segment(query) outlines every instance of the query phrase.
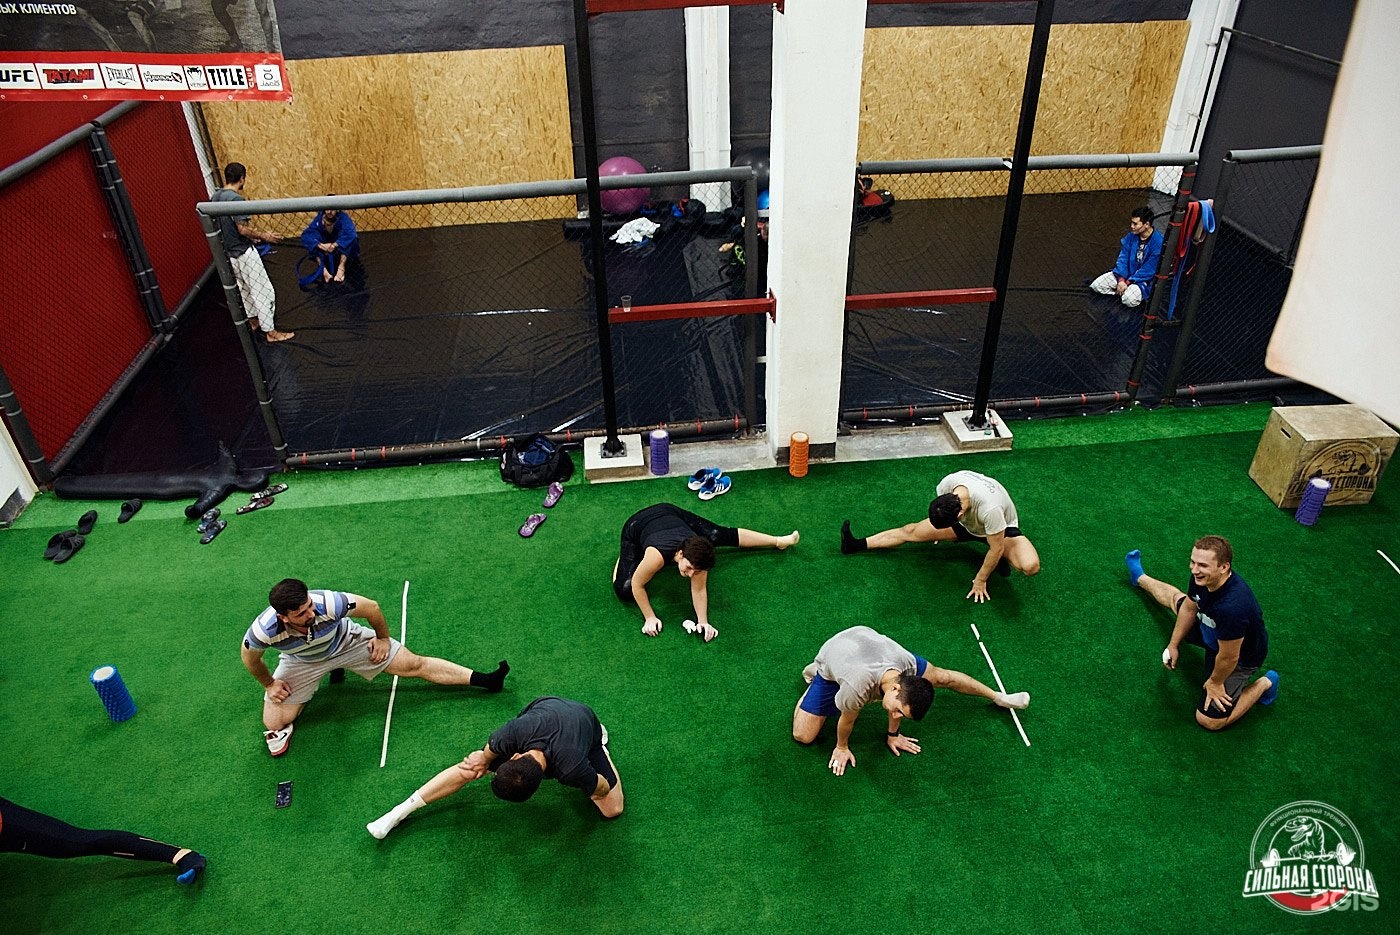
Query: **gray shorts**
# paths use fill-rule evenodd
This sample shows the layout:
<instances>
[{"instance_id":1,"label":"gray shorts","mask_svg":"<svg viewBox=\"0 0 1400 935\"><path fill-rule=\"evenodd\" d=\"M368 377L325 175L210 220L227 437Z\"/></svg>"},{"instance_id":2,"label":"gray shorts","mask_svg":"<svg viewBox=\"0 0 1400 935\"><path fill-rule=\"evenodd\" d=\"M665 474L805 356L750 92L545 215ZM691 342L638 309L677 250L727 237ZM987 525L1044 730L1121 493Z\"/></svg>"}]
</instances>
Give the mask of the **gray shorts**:
<instances>
[{"instance_id":1,"label":"gray shorts","mask_svg":"<svg viewBox=\"0 0 1400 935\"><path fill-rule=\"evenodd\" d=\"M375 633L372 629L360 627L358 632L351 634L336 653L324 659L309 661L286 655L281 656L272 677L289 682L291 693L281 704L303 704L314 696L323 677L333 669L342 668L352 671L367 680L372 680L392 663L402 646L396 639L390 638L390 652L381 663L371 663L369 649Z\"/></svg>"},{"instance_id":2,"label":"gray shorts","mask_svg":"<svg viewBox=\"0 0 1400 935\"><path fill-rule=\"evenodd\" d=\"M1249 667L1237 666L1230 675L1226 678L1224 687L1232 702L1237 703L1241 694L1259 670L1259 666ZM1209 707L1204 689L1202 688L1198 709L1204 716L1214 719L1223 719L1228 717L1234 708L1222 710L1217 707ZM1213 664L1214 656L1210 655L1207 659Z\"/></svg>"}]
</instances>

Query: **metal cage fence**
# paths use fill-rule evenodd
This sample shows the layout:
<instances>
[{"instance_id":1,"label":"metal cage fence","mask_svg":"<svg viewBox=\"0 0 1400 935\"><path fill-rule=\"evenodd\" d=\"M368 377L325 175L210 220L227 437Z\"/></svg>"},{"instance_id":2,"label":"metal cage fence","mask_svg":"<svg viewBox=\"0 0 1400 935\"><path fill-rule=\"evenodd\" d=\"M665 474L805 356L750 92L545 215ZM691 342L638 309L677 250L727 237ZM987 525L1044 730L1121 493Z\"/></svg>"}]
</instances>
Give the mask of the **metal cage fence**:
<instances>
[{"instance_id":1,"label":"metal cage fence","mask_svg":"<svg viewBox=\"0 0 1400 935\"><path fill-rule=\"evenodd\" d=\"M1088 290L1087 284L1114 265L1132 210L1147 205L1158 217L1156 227L1165 233L1175 199L1152 188L1156 167L1189 165L1190 155L1149 154L1140 156L1036 157L1031 158L997 355L993 393L999 399L1074 397L1123 391L1144 344L1139 336L1146 305L1134 309ZM972 288L991 284L1008 182L1008 166L1001 158L866 164L860 173L868 180L855 194L849 292L855 294ZM930 407L964 403L973 397L987 313L985 304L930 303L848 312L842 395L843 411ZM1150 373L1165 369L1154 353Z\"/></svg>"},{"instance_id":2,"label":"metal cage fence","mask_svg":"<svg viewBox=\"0 0 1400 935\"><path fill-rule=\"evenodd\" d=\"M1224 161L1214 203L1216 231L1201 254L1195 275L1200 285L1188 295L1182 315L1182 331L1171 366L1164 379L1167 396L1193 396L1204 387L1228 386L1246 398L1267 398L1280 380L1264 366L1265 353L1291 280L1293 265L1322 150L1316 146L1230 152Z\"/></svg>"},{"instance_id":3,"label":"metal cage fence","mask_svg":"<svg viewBox=\"0 0 1400 935\"><path fill-rule=\"evenodd\" d=\"M245 348L275 440L290 463L314 453L411 447L529 433L587 431L602 425L601 378L592 289L591 231L576 205L582 179L458 190L342 196L199 206L212 244L219 244L218 216L251 211L247 225L282 241L262 257L248 249L229 262L223 248L213 250L237 323L297 336L271 343L247 339ZM638 176L647 197L624 215L603 218L610 303L662 304L720 299L745 288L722 247L734 221L722 212L708 210L708 195L719 205L742 170ZM755 381L743 350L744 324L730 317L630 323L611 328L619 420L626 425L730 419L741 413ZM356 227L356 247L345 256L321 248L334 240L322 210L336 208Z\"/></svg>"}]
</instances>

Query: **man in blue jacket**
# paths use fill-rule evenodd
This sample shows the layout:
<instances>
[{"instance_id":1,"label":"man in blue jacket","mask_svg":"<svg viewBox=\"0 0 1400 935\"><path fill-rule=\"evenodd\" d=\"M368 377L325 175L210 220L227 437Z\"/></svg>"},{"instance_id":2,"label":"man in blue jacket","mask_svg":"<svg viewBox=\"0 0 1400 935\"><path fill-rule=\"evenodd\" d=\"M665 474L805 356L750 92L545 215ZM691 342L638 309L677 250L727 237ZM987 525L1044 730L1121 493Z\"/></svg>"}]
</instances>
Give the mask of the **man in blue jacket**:
<instances>
[{"instance_id":1,"label":"man in blue jacket","mask_svg":"<svg viewBox=\"0 0 1400 935\"><path fill-rule=\"evenodd\" d=\"M1149 207L1140 207L1131 213L1129 231L1122 239L1120 253L1114 268L1091 282L1089 287L1100 294L1118 296L1125 307L1136 307L1149 298L1163 247L1163 235L1153 228L1153 214Z\"/></svg>"}]
</instances>

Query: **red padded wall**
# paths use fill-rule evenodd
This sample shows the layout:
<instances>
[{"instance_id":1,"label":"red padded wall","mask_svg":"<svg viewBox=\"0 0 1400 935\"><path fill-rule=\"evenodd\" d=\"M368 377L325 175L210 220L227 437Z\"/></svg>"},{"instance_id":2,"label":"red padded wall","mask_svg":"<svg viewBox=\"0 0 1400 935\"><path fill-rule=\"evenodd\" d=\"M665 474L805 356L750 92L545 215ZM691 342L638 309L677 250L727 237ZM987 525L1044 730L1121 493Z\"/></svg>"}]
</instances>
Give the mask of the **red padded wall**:
<instances>
[{"instance_id":1,"label":"red padded wall","mask_svg":"<svg viewBox=\"0 0 1400 935\"><path fill-rule=\"evenodd\" d=\"M106 129L108 138L128 191L146 249L159 284L167 313L172 312L211 261L206 240L194 210L195 202L209 200L185 117L179 104L147 102Z\"/></svg>"},{"instance_id":2,"label":"red padded wall","mask_svg":"<svg viewBox=\"0 0 1400 935\"><path fill-rule=\"evenodd\" d=\"M0 251L0 360L46 458L54 457L150 337L150 328L138 302L131 274L100 191L86 143L75 146L0 192L0 223L5 228L4 249ZM47 142L42 138L23 149L28 153ZM71 123L53 136L73 128Z\"/></svg>"}]
</instances>

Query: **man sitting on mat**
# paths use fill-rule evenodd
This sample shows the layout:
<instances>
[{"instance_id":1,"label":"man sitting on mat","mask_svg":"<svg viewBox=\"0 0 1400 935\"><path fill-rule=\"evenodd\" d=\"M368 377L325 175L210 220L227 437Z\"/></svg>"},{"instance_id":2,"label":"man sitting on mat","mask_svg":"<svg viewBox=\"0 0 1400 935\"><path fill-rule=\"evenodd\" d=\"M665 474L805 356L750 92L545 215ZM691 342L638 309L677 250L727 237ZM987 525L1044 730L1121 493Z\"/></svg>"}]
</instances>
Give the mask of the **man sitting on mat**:
<instances>
[{"instance_id":1,"label":"man sitting on mat","mask_svg":"<svg viewBox=\"0 0 1400 935\"><path fill-rule=\"evenodd\" d=\"M646 586L667 564L674 564L681 576L689 579L695 622L687 621L687 631L700 634L707 643L719 633L708 621L707 573L716 563L716 546L748 548L772 547L783 551L800 540L798 531L780 537L741 528L725 527L675 506L662 503L639 510L625 522L621 535L620 556L613 570L613 589L619 600L635 602L644 617L643 634L654 637L660 634L663 624L652 608Z\"/></svg>"},{"instance_id":2,"label":"man sitting on mat","mask_svg":"<svg viewBox=\"0 0 1400 935\"><path fill-rule=\"evenodd\" d=\"M330 209L321 212L313 219L301 235L301 243L316 262L314 270L299 280L303 288L312 285L318 277L324 283L345 281L347 263L352 260L358 260L360 251L357 230L348 213Z\"/></svg>"},{"instance_id":3,"label":"man sitting on mat","mask_svg":"<svg viewBox=\"0 0 1400 935\"><path fill-rule=\"evenodd\" d=\"M979 541L988 544L988 552L972 583L972 588L966 596L978 603L988 601L987 582L994 569L1005 578L1013 568L1028 576L1036 575L1041 570L1038 552L1019 527L1017 511L1004 486L994 479L972 471L959 471L944 477L936 487L936 497L929 505L928 518L861 539L852 535L849 519L841 527L841 552L849 554L875 549L893 548L909 542Z\"/></svg>"},{"instance_id":4,"label":"man sitting on mat","mask_svg":"<svg viewBox=\"0 0 1400 935\"><path fill-rule=\"evenodd\" d=\"M382 672L447 685L469 685L499 693L510 667L503 659L493 673L480 672L440 658L419 656L390 636L384 615L376 601L350 593L326 590L310 590L303 581L288 578L276 584L269 593L270 606L257 616L245 634L242 649L242 663L265 689L263 712L266 744L274 757L287 751L298 714L317 691L322 676L336 669L350 669L369 681ZM275 673L269 673L262 657L269 648L281 654ZM364 619L370 626L354 623L350 618Z\"/></svg>"},{"instance_id":5,"label":"man sitting on mat","mask_svg":"<svg viewBox=\"0 0 1400 935\"><path fill-rule=\"evenodd\" d=\"M1204 647L1207 676L1195 715L1198 725L1216 732L1238 721L1255 704L1271 705L1278 694L1279 674L1271 670L1251 682L1267 656L1268 638L1261 609L1250 587L1232 568L1233 554L1231 544L1221 536L1204 536L1195 542L1190 557L1190 584L1186 593L1143 572L1140 549L1131 550L1125 557L1132 584L1148 592L1159 604L1174 612L1177 618L1161 660L1167 669L1176 670L1182 641Z\"/></svg>"},{"instance_id":6,"label":"man sitting on mat","mask_svg":"<svg viewBox=\"0 0 1400 935\"><path fill-rule=\"evenodd\" d=\"M815 742L828 716L838 716L835 746L828 765L834 774L839 776L856 761L848 743L861 707L878 699L888 715L886 746L896 757L905 752L917 754L922 750L918 741L901 733L901 721L907 717L920 722L931 706L935 687L986 698L1004 708L1025 709L1030 703L1029 692L1010 694L996 691L962 672L934 667L890 638L864 625L845 629L826 641L813 662L803 670L803 677L809 684L794 710L792 733L795 741L805 745Z\"/></svg>"},{"instance_id":7,"label":"man sitting on mat","mask_svg":"<svg viewBox=\"0 0 1400 935\"><path fill-rule=\"evenodd\" d=\"M519 715L492 733L486 745L436 775L406 800L366 826L373 838L382 839L410 814L428 803L450 796L490 772L494 773L490 788L497 797L510 802L524 802L532 796L545 778L552 778L585 792L605 819L617 818L624 810L623 788L607 748L608 734L593 711L584 703L547 695L530 702Z\"/></svg>"},{"instance_id":8,"label":"man sitting on mat","mask_svg":"<svg viewBox=\"0 0 1400 935\"><path fill-rule=\"evenodd\" d=\"M1120 253L1113 269L1096 278L1089 284L1091 289L1100 294L1117 296L1124 307L1135 308L1149 297L1163 248L1163 234L1154 230L1152 210L1142 206L1131 213L1129 231L1122 239Z\"/></svg>"}]
</instances>

